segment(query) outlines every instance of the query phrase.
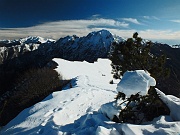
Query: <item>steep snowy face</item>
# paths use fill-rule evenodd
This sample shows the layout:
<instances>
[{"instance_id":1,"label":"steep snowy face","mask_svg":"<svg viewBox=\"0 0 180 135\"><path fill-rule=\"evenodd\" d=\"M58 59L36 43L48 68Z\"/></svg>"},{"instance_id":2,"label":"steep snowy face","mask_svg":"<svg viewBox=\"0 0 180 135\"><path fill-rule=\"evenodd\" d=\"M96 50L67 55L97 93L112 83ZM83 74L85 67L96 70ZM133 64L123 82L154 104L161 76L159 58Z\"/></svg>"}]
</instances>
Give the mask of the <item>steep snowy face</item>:
<instances>
[{"instance_id":1,"label":"steep snowy face","mask_svg":"<svg viewBox=\"0 0 180 135\"><path fill-rule=\"evenodd\" d=\"M99 30L101 31L93 32L89 33L87 36L83 37L72 36L68 36L64 38L60 38L56 43L56 47L57 47L61 48L57 50L61 51L58 53L62 56L59 57L66 59L71 60L85 60L91 62L95 61L98 58L106 58L110 49L112 42L119 42L123 40L123 38L121 38L115 35L112 35L109 31L105 30Z\"/></svg>"},{"instance_id":2,"label":"steep snowy face","mask_svg":"<svg viewBox=\"0 0 180 135\"><path fill-rule=\"evenodd\" d=\"M84 41L85 39L87 43L90 44L91 44L95 47L103 47L107 49L108 49L110 44L114 41L113 35L108 31L106 30L101 30L101 31L89 33L85 38Z\"/></svg>"}]
</instances>

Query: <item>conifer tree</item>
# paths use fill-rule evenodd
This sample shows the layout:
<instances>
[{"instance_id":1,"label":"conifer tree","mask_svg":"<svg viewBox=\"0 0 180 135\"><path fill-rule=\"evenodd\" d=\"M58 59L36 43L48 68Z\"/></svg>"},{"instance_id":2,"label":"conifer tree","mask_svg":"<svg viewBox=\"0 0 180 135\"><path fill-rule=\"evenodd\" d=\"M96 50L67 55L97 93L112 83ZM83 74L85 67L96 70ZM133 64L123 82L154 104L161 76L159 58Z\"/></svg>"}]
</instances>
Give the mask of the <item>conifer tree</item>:
<instances>
[{"instance_id":1,"label":"conifer tree","mask_svg":"<svg viewBox=\"0 0 180 135\"><path fill-rule=\"evenodd\" d=\"M128 70L143 70L141 69L148 71L155 79L164 78L168 76L169 76L170 70L166 68L165 69L166 57L165 55L157 56L154 55L150 53L151 45L152 47L152 42L150 41L145 41L140 37L138 37L138 32L134 33L132 38L129 38L125 41L123 41L119 43L114 42L112 45L112 50L109 57L112 62L111 64L112 68L112 73L114 74L114 78L118 79L119 78Z\"/></svg>"}]
</instances>

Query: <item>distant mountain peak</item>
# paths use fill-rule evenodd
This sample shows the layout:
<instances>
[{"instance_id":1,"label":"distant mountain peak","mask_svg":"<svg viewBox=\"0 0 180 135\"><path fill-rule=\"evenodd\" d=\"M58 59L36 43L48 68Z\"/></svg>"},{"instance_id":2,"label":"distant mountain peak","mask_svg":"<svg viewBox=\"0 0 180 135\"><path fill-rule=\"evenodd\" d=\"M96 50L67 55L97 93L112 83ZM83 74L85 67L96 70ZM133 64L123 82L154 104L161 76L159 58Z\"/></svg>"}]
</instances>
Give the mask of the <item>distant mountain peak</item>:
<instances>
[{"instance_id":1,"label":"distant mountain peak","mask_svg":"<svg viewBox=\"0 0 180 135\"><path fill-rule=\"evenodd\" d=\"M112 35L108 30L102 29L103 30L95 31L94 31L88 34L96 35L100 35L103 36Z\"/></svg>"},{"instance_id":2,"label":"distant mountain peak","mask_svg":"<svg viewBox=\"0 0 180 135\"><path fill-rule=\"evenodd\" d=\"M38 36L27 36L29 37L19 39L19 42L22 43L28 44L31 43L37 43L38 44L50 42L55 42L55 40L51 39L46 39L42 37Z\"/></svg>"},{"instance_id":3,"label":"distant mountain peak","mask_svg":"<svg viewBox=\"0 0 180 135\"><path fill-rule=\"evenodd\" d=\"M114 35L110 32L107 30L103 30L105 29L98 31L94 31L90 33L86 36L81 37L77 37L76 35L71 36L67 36L58 40L57 41L55 46L59 48L55 50L60 50L59 53L60 54L64 56L59 56L59 57L70 60L85 60L90 62L94 62L98 58L105 58L109 52L111 44L114 42L120 42L124 40L124 39L118 36Z\"/></svg>"}]
</instances>

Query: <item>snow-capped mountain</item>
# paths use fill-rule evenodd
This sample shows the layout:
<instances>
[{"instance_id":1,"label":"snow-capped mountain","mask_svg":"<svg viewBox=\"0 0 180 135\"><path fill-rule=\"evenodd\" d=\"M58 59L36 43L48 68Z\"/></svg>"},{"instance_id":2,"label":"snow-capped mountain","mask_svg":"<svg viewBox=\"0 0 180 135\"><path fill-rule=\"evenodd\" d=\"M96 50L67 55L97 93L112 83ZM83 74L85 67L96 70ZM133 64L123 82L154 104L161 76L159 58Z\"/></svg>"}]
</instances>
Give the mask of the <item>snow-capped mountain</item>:
<instances>
[{"instance_id":1,"label":"snow-capped mountain","mask_svg":"<svg viewBox=\"0 0 180 135\"><path fill-rule=\"evenodd\" d=\"M1 130L1 134L13 134L17 132L24 134L33 132L32 134L63 134L78 133L87 134L92 132L95 134L99 135L103 133L114 134L124 133L127 134L135 134L147 132L162 133L179 133L179 114L177 123L168 116L163 116L158 118L147 125L143 125L134 127L134 125L125 124L121 125L113 123L106 118L98 109L104 104L112 101L117 92L115 91L116 84L110 85L109 82L112 78L111 69L111 61L98 60L98 62L94 62L99 58L106 58L110 50L112 42L119 42L125 40L122 38L112 34L108 31L102 30L96 32L92 32L83 37L77 37L76 35L64 37L56 41L39 37L29 37L17 40L9 41L11 40L4 40L0 41L0 70L2 74L5 70L7 73L16 72L22 73L29 68L38 67L44 67L48 65L53 58L57 57L62 59L53 59L57 62L55 66L58 67L59 72L68 79L75 78L72 80L73 88L65 87L62 92L55 92L43 101L25 110L16 118ZM174 62L175 60L179 60L179 49L174 49L168 46L155 45L153 49L154 53L160 54L161 50L166 50L166 53L169 59L168 63L172 68L174 74L171 74L171 78L165 82L161 83L163 92L167 88L171 89L170 94L178 96L179 87L179 81L175 82L179 75L179 70L178 62ZM176 106L175 98L172 96L173 110L175 110ZM77 62L71 62L66 60L70 60L74 61L77 60ZM179 106L179 98L177 101L177 106ZM2 93L3 88L0 88L1 95ZM145 131L146 126L150 127ZM169 130L169 127L176 130ZM77 106L73 110L70 108ZM104 109L108 112L109 112L109 109ZM87 63L89 62L93 62L95 63ZM168 103L171 101L171 97ZM172 117L175 114L174 111ZM163 126L163 129L159 128ZM134 130L135 127L138 130ZM118 129L121 129L119 133ZM130 132L132 128L133 132ZM85 62L78 62L83 61Z\"/></svg>"},{"instance_id":2,"label":"snow-capped mountain","mask_svg":"<svg viewBox=\"0 0 180 135\"><path fill-rule=\"evenodd\" d=\"M24 67L28 67L34 64L39 67L43 67L47 65L48 62L52 60L52 58L62 58L67 60L76 61L84 61L93 62L100 58L107 58L110 51L111 46L112 42L119 42L125 40L118 36L113 34L106 30L99 30L101 31L92 32L87 35L83 37L79 37L75 35L71 36L67 36L56 41L49 39L45 39L41 37L29 37L11 41L9 40L0 40L0 64L8 61L7 65L3 64L3 69L7 69L7 66L11 70L13 69L20 70ZM179 71L180 69L179 59L180 57L180 49L176 49L172 48L168 45L160 44L155 43L152 48L152 54L158 55L164 53L168 56L167 65L173 71L170 77L165 84L172 85L172 86L159 86L160 87L166 88L166 93L176 95L180 98L179 92L180 84L178 79L180 75ZM172 87L173 87L174 91L170 91ZM172 81L173 83L168 84Z\"/></svg>"},{"instance_id":3,"label":"snow-capped mountain","mask_svg":"<svg viewBox=\"0 0 180 135\"><path fill-rule=\"evenodd\" d=\"M28 52L33 51L38 49L41 44L52 44L56 41L52 39L46 39L38 36L36 37L30 37L30 36L26 38L23 38L15 40L0 40L0 63L2 63L7 60L14 59L12 58L18 57L22 55L26 52Z\"/></svg>"},{"instance_id":4,"label":"snow-capped mountain","mask_svg":"<svg viewBox=\"0 0 180 135\"><path fill-rule=\"evenodd\" d=\"M33 36L35 37L29 36L25 38L23 38L12 40L0 40L1 46L4 45L5 46L12 45L10 46L21 44L30 44L31 43L38 44L50 42L54 42L56 41L52 39L48 39L38 36Z\"/></svg>"},{"instance_id":5,"label":"snow-capped mountain","mask_svg":"<svg viewBox=\"0 0 180 135\"><path fill-rule=\"evenodd\" d=\"M74 35L72 36L68 36L64 38L60 38L55 44L55 47L58 47L58 53L62 59L63 58L69 60L78 60L82 61L85 60L90 62L94 62L98 58L106 58L110 49L112 42L119 42L124 40L124 39L118 36L112 34L108 31L106 30L102 30L97 32L92 32L87 35L88 36L82 37L78 37Z\"/></svg>"},{"instance_id":6,"label":"snow-capped mountain","mask_svg":"<svg viewBox=\"0 0 180 135\"><path fill-rule=\"evenodd\" d=\"M65 38L61 38L55 42L54 40L49 39L45 39L41 37L32 37L22 38L18 40L4 40L0 41L0 70L2 73L5 72L20 72L25 71L30 68L41 68L46 66L54 68L56 64L52 62L49 62L54 58L62 58L68 60L75 61L73 60L80 61L84 61L93 62L97 60L99 58L107 58L110 48L112 42L119 42L123 40L124 39L120 37L112 34L109 31L105 30L100 30L102 31L92 32L87 35L88 36L81 37L77 37L76 35L64 37ZM2 87L2 91L0 88L0 95L3 94L4 89ZM6 92L4 97L3 95L3 98L0 97L3 100L5 96L6 98Z\"/></svg>"},{"instance_id":7,"label":"snow-capped mountain","mask_svg":"<svg viewBox=\"0 0 180 135\"><path fill-rule=\"evenodd\" d=\"M28 44L32 43L39 44L52 42L55 42L55 40L51 39L47 39L37 36L33 37L29 36L30 37L24 38L19 39L20 43L21 43L25 44L23 43Z\"/></svg>"},{"instance_id":8,"label":"snow-capped mountain","mask_svg":"<svg viewBox=\"0 0 180 135\"><path fill-rule=\"evenodd\" d=\"M11 40L13 41L7 40L1 40L0 43L0 51L1 63L4 61L8 60L23 54L26 52L34 51L38 49L38 54L43 53L43 54L47 54L48 52L49 57L53 58L54 57L58 57L70 60L78 60L82 61L84 60L92 62L96 60L98 59L96 58L102 58L107 57L108 51L109 53L111 43L114 42L119 42L123 40L124 39L120 37L112 34L108 31L106 30L103 30L99 31L90 33L86 36L82 37L77 37L76 35L64 37L65 38L61 38L55 42L55 40L51 39L45 39L41 37L32 37L22 38L18 40Z\"/></svg>"}]
</instances>

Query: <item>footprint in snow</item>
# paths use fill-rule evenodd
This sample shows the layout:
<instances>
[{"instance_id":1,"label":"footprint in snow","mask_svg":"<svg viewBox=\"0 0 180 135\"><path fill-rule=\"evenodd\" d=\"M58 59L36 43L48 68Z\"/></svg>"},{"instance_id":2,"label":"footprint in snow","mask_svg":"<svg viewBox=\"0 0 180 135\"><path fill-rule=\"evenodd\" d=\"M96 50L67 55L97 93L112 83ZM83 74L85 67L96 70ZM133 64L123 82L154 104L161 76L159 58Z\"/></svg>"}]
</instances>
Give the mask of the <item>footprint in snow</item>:
<instances>
[{"instance_id":1,"label":"footprint in snow","mask_svg":"<svg viewBox=\"0 0 180 135\"><path fill-rule=\"evenodd\" d=\"M55 108L53 111L55 112L60 111L63 109L61 108Z\"/></svg>"}]
</instances>

